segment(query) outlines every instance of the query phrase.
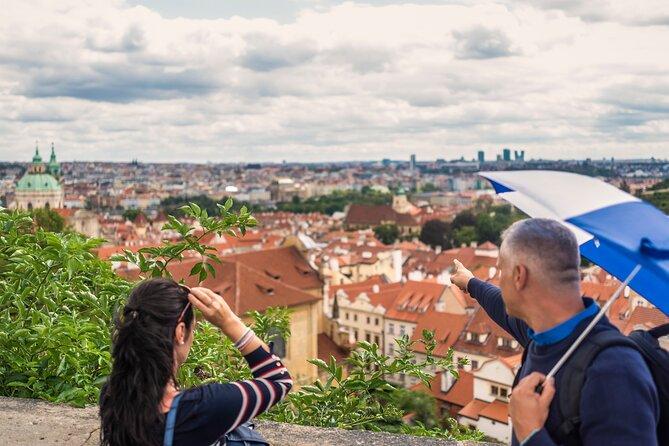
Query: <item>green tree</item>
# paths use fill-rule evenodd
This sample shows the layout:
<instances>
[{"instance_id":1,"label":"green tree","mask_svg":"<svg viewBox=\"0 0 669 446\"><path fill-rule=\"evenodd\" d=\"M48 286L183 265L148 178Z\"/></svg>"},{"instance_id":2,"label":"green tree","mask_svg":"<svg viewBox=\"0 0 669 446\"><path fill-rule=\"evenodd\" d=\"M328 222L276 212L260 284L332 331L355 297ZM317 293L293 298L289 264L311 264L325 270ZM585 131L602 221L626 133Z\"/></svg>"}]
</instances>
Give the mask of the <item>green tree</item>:
<instances>
[{"instance_id":1,"label":"green tree","mask_svg":"<svg viewBox=\"0 0 669 446\"><path fill-rule=\"evenodd\" d=\"M439 191L439 188L434 185L434 183L429 182L424 185L421 187L422 192L432 192Z\"/></svg>"},{"instance_id":2,"label":"green tree","mask_svg":"<svg viewBox=\"0 0 669 446\"><path fill-rule=\"evenodd\" d=\"M113 273L110 262L99 260L93 250L101 245L102 239L87 239L78 234L49 232L35 224L29 214L0 209L0 328L0 395L33 398L82 405L96 402L100 386L110 371L110 336L114 312L125 302L132 284ZM204 322L199 329L188 363L180 370L180 377L185 385L195 385L208 378L224 380L250 376L241 358L227 341L221 341L220 332ZM208 253L208 249L195 246L194 227L185 226L170 216L172 228L182 233L184 241L160 247L160 251L139 253L130 260L136 260L143 276L169 275L165 268L170 261L181 258L185 250L192 249ZM212 218L196 208L186 210L206 231L242 232L254 222L247 212L231 213L227 204L221 208L220 217ZM273 325L285 332L288 317L283 310L274 310L261 315L255 313L256 332L267 333L267 327ZM202 268L206 276L208 268Z\"/></svg>"},{"instance_id":3,"label":"green tree","mask_svg":"<svg viewBox=\"0 0 669 446\"><path fill-rule=\"evenodd\" d=\"M440 220L429 220L422 226L419 238L422 242L433 247L439 246L445 249L451 248L452 230L451 225L447 222Z\"/></svg>"},{"instance_id":4,"label":"green tree","mask_svg":"<svg viewBox=\"0 0 669 446\"><path fill-rule=\"evenodd\" d=\"M393 397L397 402L398 407L405 413L410 413L414 414L413 423L419 423L428 428L433 428L439 426L439 419L437 415L435 398L425 393L412 391L403 388L397 389Z\"/></svg>"},{"instance_id":5,"label":"green tree","mask_svg":"<svg viewBox=\"0 0 669 446\"><path fill-rule=\"evenodd\" d=\"M143 213L141 210L132 208L134 209L128 209L123 212L122 216L125 220L134 221L139 215Z\"/></svg>"},{"instance_id":6,"label":"green tree","mask_svg":"<svg viewBox=\"0 0 669 446\"><path fill-rule=\"evenodd\" d=\"M400 234L399 228L394 224L385 224L377 226L373 229L376 236L381 242L387 245L393 244L398 238Z\"/></svg>"},{"instance_id":7,"label":"green tree","mask_svg":"<svg viewBox=\"0 0 669 446\"><path fill-rule=\"evenodd\" d=\"M52 209L43 208L33 209L32 213L35 223L38 227L50 232L63 232L65 225L65 219Z\"/></svg>"},{"instance_id":8,"label":"green tree","mask_svg":"<svg viewBox=\"0 0 669 446\"><path fill-rule=\"evenodd\" d=\"M433 355L436 344L434 333L424 329L421 340L411 341L407 335L396 340L395 356L391 357L380 352L378 345L362 341L342 365L331 356L329 363L319 359L310 360L326 377L325 382L318 380L311 385L303 386L300 391L290 394L286 403L278 406L269 415L276 421L317 426L391 431L453 439L482 439L481 432L460 430L456 427L446 430L440 428L430 429L421 424L410 426L404 424L402 418L405 414L396 395L397 389L386 380L386 376L402 374L416 378L428 386L432 376L426 372L427 368L438 368L457 377L457 371L451 349L443 359ZM424 359L417 359L412 349L416 343L423 343L426 353ZM343 370L346 364L350 374L344 378Z\"/></svg>"},{"instance_id":9,"label":"green tree","mask_svg":"<svg viewBox=\"0 0 669 446\"><path fill-rule=\"evenodd\" d=\"M480 239L475 227L473 226L464 226L457 229L453 231L453 242L454 246L470 245L473 242L478 242Z\"/></svg>"},{"instance_id":10,"label":"green tree","mask_svg":"<svg viewBox=\"0 0 669 446\"><path fill-rule=\"evenodd\" d=\"M471 210L464 210L456 215L452 222L452 226L455 230L464 226L475 226L476 222L476 217Z\"/></svg>"}]
</instances>

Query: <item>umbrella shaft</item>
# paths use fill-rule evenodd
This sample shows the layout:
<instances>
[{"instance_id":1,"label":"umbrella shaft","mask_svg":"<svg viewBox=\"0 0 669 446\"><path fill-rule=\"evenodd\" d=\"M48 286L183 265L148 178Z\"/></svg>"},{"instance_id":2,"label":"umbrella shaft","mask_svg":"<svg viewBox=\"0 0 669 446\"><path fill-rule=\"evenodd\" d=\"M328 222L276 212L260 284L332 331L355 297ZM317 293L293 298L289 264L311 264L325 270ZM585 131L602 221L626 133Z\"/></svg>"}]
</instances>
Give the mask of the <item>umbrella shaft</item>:
<instances>
[{"instance_id":1,"label":"umbrella shaft","mask_svg":"<svg viewBox=\"0 0 669 446\"><path fill-rule=\"evenodd\" d=\"M546 378L550 378L554 376L564 363L568 360L571 355L578 347L583 340L602 317L619 296L641 269L641 265L637 264L635 267L625 280L619 287L614 294L602 308L563 356L549 372Z\"/></svg>"}]
</instances>

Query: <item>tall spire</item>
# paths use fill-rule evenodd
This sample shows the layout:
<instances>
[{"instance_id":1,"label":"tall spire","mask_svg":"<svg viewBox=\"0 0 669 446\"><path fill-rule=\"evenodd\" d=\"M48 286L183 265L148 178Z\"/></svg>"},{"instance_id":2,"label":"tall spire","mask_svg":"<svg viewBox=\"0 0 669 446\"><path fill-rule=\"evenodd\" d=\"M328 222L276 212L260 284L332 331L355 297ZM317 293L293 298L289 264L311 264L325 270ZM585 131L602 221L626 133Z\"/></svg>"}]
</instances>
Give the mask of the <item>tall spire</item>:
<instances>
[{"instance_id":1,"label":"tall spire","mask_svg":"<svg viewBox=\"0 0 669 446\"><path fill-rule=\"evenodd\" d=\"M36 143L35 150L35 154L33 158L33 163L41 163L42 161L41 157L39 153L38 144L37 140Z\"/></svg>"},{"instance_id":2,"label":"tall spire","mask_svg":"<svg viewBox=\"0 0 669 446\"><path fill-rule=\"evenodd\" d=\"M52 141L51 146L51 150L50 161L51 163L55 163L56 161L56 156L54 147L54 143Z\"/></svg>"}]
</instances>

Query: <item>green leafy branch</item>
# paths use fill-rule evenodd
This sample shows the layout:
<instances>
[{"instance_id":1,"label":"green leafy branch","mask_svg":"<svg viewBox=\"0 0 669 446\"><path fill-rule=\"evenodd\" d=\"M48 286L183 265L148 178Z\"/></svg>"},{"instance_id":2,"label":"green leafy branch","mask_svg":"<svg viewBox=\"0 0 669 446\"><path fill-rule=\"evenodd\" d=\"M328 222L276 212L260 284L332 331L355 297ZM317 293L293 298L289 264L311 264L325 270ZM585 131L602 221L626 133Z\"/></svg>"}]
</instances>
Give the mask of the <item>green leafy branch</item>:
<instances>
[{"instance_id":1,"label":"green leafy branch","mask_svg":"<svg viewBox=\"0 0 669 446\"><path fill-rule=\"evenodd\" d=\"M189 275L198 277L199 281L203 281L210 275L215 277L215 269L211 262L220 263L215 248L201 242L212 234L221 235L225 234L235 237L246 234L247 228L257 226L257 221L243 205L238 213L231 211L233 203L232 199L228 199L223 205L217 204L219 215L210 216L207 210L194 203L190 203L180 208L188 220L192 219L198 226L184 222L173 216L168 216L168 222L163 226L162 231L174 231L181 237L177 242L164 241L161 246L140 248L136 253L125 249L123 253L112 256L111 261L126 262L138 266L142 277L172 277L167 267L171 262L183 260L186 253L197 253L202 260L193 266Z\"/></svg>"}]
</instances>

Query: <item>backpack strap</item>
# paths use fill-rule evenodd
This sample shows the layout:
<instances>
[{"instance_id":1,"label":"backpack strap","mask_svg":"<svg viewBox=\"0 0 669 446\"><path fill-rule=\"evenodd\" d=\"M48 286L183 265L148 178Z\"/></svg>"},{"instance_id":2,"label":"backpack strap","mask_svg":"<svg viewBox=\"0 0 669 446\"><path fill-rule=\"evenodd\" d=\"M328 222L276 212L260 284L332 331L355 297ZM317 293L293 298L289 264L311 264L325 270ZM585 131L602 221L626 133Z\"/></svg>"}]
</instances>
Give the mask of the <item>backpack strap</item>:
<instances>
[{"instance_id":1,"label":"backpack strap","mask_svg":"<svg viewBox=\"0 0 669 446\"><path fill-rule=\"evenodd\" d=\"M530 349L530 345L532 341L530 341L524 346L521 361L521 366L515 375L514 380L512 384L512 389L515 388L519 381L520 380L521 370L524 364L528 354L528 350Z\"/></svg>"},{"instance_id":2,"label":"backpack strap","mask_svg":"<svg viewBox=\"0 0 669 446\"><path fill-rule=\"evenodd\" d=\"M181 398L185 393L181 392L173 398L170 409L166 417L164 439L163 446L172 446L173 442L173 437L178 405Z\"/></svg>"},{"instance_id":3,"label":"backpack strap","mask_svg":"<svg viewBox=\"0 0 669 446\"><path fill-rule=\"evenodd\" d=\"M549 432L557 443L566 446L574 446L581 445L579 429L581 424L580 413L581 392L585 379L587 369L598 354L605 349L612 346L626 346L637 349L636 344L616 330L606 330L592 334L585 339L565 365L557 386L559 390L558 408L561 422L556 430Z\"/></svg>"},{"instance_id":4,"label":"backpack strap","mask_svg":"<svg viewBox=\"0 0 669 446\"><path fill-rule=\"evenodd\" d=\"M648 330L648 333L655 338L658 339L661 337L669 335L669 323L666 324L662 325L661 325L654 328L650 330Z\"/></svg>"}]
</instances>

